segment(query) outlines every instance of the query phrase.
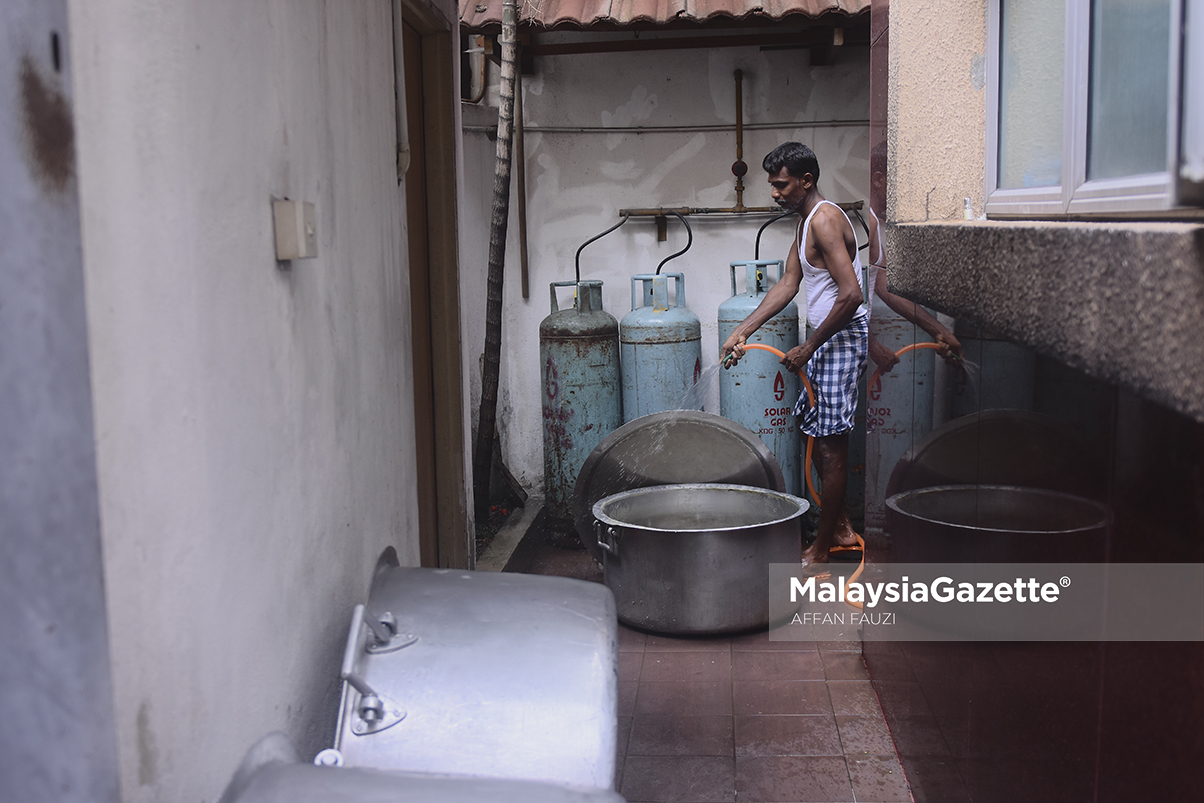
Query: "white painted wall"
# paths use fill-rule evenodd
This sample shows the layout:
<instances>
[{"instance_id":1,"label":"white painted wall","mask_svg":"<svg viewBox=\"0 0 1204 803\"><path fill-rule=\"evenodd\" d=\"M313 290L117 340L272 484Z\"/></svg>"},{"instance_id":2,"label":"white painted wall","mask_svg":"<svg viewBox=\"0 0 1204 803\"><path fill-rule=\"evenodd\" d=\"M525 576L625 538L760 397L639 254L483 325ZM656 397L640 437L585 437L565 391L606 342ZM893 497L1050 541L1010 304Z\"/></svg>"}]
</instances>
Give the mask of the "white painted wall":
<instances>
[{"instance_id":1,"label":"white painted wall","mask_svg":"<svg viewBox=\"0 0 1204 803\"><path fill-rule=\"evenodd\" d=\"M129 0L71 0L71 41L103 536L123 791L125 801L215 800L247 748L268 730L285 730L305 754L327 745L334 727L339 657L351 607L364 598L376 556L393 544L405 563L417 563L415 475L403 189L396 182L391 6L384 0L187 0L151 4ZM319 256L281 268L274 259L271 197L312 201L317 213Z\"/></svg>"},{"instance_id":2,"label":"white painted wall","mask_svg":"<svg viewBox=\"0 0 1204 803\"><path fill-rule=\"evenodd\" d=\"M749 166L744 199L747 206L772 206L761 159L779 143L796 139L814 148L821 163L820 191L836 202L868 197L869 48L838 48L832 66L810 67L805 50L767 51L745 48L538 57L535 75L525 77L525 101L530 277L530 299L521 298L516 214L512 199L504 297L503 352L498 417L507 466L528 490L543 491L538 324L550 313L548 283L573 278L575 252L583 242L617 222L619 208L694 206L731 207L736 201L730 165L735 161L735 132L571 133L539 132L540 127L735 126L735 68L744 70L744 124L781 123L780 129L744 131L744 160ZM495 145L477 126L496 126L496 109L463 107L466 186L461 219L462 295L468 327L465 355L476 362L484 343L485 278ZM686 273L688 306L702 319L704 367L716 363L718 349L716 317L719 304L730 297L730 261L753 259L755 232L768 217L733 220L691 218L695 239L691 250L662 269ZM605 308L619 320L630 310L630 275L655 271L660 261L686 244L682 224L670 218L668 242L657 243L652 219L635 220L584 250L581 259L582 278L602 279ZM761 258L784 258L794 231L785 219L768 229L762 239ZM480 371L472 371L473 405L480 397ZM717 383L706 409L718 412ZM862 121L854 126L830 124L848 120Z\"/></svg>"}]
</instances>

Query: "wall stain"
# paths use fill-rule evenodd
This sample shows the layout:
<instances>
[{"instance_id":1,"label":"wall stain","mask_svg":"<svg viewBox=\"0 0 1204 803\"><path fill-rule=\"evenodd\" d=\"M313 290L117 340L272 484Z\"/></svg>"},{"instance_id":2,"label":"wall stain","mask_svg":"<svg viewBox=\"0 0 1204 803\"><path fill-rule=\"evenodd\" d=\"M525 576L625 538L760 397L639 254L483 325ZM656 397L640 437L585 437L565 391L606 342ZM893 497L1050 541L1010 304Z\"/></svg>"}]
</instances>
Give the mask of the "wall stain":
<instances>
[{"instance_id":1,"label":"wall stain","mask_svg":"<svg viewBox=\"0 0 1204 803\"><path fill-rule=\"evenodd\" d=\"M138 779L141 786L153 785L157 779L157 750L153 733L150 726L149 702L144 700L139 708L136 721L136 739L138 755Z\"/></svg>"},{"instance_id":2,"label":"wall stain","mask_svg":"<svg viewBox=\"0 0 1204 803\"><path fill-rule=\"evenodd\" d=\"M43 79L28 55L21 60L20 75L22 113L26 140L33 174L47 190L58 192L65 190L74 173L74 129L70 106L58 88Z\"/></svg>"}]
</instances>

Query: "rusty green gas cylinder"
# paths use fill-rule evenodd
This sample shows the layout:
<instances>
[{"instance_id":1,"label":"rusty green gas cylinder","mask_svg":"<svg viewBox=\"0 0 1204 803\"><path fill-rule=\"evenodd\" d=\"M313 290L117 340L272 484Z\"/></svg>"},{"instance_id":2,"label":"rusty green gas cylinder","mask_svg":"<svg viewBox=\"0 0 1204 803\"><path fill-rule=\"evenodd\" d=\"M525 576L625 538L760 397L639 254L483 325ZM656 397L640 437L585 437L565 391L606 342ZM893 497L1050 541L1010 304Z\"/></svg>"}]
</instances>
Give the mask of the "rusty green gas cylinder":
<instances>
[{"instance_id":1,"label":"rusty green gas cylinder","mask_svg":"<svg viewBox=\"0 0 1204 803\"><path fill-rule=\"evenodd\" d=\"M622 413L618 321L602 309L602 281L584 280L551 283L551 313L541 323L539 327L545 487L545 508L550 528L567 532L572 529L572 503L577 476L586 459L598 444L622 424ZM576 287L574 306L561 310L557 301L557 287Z\"/></svg>"}]
</instances>

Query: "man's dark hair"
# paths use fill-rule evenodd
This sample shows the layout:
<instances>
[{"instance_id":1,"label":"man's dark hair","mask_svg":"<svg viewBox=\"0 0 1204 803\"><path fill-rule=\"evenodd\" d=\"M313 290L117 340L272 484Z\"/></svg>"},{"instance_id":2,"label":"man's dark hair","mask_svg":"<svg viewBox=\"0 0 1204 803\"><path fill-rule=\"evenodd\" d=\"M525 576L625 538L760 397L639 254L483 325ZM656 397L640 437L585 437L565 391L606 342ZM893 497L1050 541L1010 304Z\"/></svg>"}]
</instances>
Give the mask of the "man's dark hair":
<instances>
[{"instance_id":1,"label":"man's dark hair","mask_svg":"<svg viewBox=\"0 0 1204 803\"><path fill-rule=\"evenodd\" d=\"M800 179L807 173L812 174L814 182L818 183L820 172L817 158L814 152L807 146L797 142L788 142L780 145L768 154L763 161L763 168L771 175L777 175L784 166L790 175Z\"/></svg>"}]
</instances>

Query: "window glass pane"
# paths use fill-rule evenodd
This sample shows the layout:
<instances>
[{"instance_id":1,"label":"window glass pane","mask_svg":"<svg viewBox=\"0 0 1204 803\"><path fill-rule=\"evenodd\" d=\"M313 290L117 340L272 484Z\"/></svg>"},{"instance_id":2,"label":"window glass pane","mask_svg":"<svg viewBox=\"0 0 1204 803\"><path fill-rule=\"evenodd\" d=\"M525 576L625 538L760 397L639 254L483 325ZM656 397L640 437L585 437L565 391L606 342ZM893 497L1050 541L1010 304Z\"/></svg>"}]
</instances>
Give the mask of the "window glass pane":
<instances>
[{"instance_id":1,"label":"window glass pane","mask_svg":"<svg viewBox=\"0 0 1204 803\"><path fill-rule=\"evenodd\" d=\"M1087 179L1103 179L1166 171L1170 29L1172 0L1093 0L1091 47Z\"/></svg>"},{"instance_id":2,"label":"window glass pane","mask_svg":"<svg viewBox=\"0 0 1204 803\"><path fill-rule=\"evenodd\" d=\"M1062 158L1065 0L1001 0L1001 40L999 132L999 187L1003 189L1056 186L1061 184Z\"/></svg>"}]
</instances>

